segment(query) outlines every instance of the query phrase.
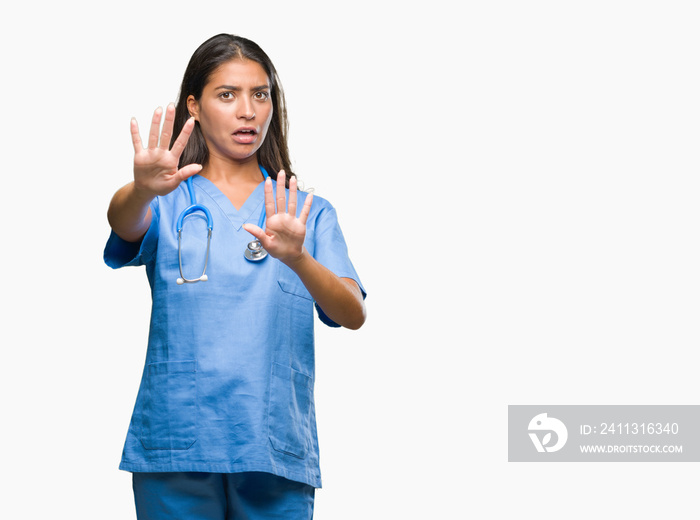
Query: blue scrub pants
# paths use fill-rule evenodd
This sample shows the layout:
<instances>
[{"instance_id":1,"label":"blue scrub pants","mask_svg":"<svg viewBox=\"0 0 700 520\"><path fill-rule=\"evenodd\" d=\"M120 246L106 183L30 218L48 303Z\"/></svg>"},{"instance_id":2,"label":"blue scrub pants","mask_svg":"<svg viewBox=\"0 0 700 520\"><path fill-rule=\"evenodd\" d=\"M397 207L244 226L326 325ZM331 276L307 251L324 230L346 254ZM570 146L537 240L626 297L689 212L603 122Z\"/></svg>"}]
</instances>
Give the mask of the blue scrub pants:
<instances>
[{"instance_id":1,"label":"blue scrub pants","mask_svg":"<svg viewBox=\"0 0 700 520\"><path fill-rule=\"evenodd\" d=\"M209 473L133 473L133 486L138 520L273 520L311 520L313 516L314 496L315 489L311 486L266 473L257 472L227 474Z\"/></svg>"}]
</instances>

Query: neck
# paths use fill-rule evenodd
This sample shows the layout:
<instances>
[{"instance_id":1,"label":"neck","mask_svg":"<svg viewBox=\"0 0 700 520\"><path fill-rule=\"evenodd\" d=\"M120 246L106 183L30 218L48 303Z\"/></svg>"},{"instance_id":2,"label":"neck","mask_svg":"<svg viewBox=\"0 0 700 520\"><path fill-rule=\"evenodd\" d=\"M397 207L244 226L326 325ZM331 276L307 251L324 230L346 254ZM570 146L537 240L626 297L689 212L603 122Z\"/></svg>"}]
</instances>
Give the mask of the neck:
<instances>
[{"instance_id":1,"label":"neck","mask_svg":"<svg viewBox=\"0 0 700 520\"><path fill-rule=\"evenodd\" d=\"M210 155L209 160L200 173L200 175L208 179L216 184L222 183L234 185L252 183L257 184L263 180L263 176L259 167L257 159L257 154L243 161L232 162Z\"/></svg>"}]
</instances>

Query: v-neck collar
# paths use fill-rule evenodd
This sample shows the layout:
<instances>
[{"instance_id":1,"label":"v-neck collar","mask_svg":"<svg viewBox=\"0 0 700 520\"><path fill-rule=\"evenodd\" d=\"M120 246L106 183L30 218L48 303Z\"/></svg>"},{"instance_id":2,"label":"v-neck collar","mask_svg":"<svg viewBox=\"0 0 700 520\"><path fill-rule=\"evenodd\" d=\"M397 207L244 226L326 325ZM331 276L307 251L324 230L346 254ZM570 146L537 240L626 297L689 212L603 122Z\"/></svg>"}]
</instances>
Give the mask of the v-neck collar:
<instances>
[{"instance_id":1,"label":"v-neck collar","mask_svg":"<svg viewBox=\"0 0 700 520\"><path fill-rule=\"evenodd\" d=\"M237 210L227 196L212 182L208 179L197 174L193 178L193 185L206 195L209 200L198 200L199 204L208 205L210 201L214 203L228 219L237 232L239 231L244 223L247 222L257 225L260 211L264 211L264 181L260 182L246 200L241 208Z\"/></svg>"}]
</instances>

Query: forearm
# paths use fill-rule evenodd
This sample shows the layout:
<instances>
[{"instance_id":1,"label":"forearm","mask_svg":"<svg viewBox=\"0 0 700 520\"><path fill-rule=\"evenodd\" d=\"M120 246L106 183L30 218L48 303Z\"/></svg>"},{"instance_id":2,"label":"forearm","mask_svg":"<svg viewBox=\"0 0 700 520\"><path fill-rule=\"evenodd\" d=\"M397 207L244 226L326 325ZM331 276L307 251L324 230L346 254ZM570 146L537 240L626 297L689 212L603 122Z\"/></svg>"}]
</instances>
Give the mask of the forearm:
<instances>
[{"instance_id":1,"label":"forearm","mask_svg":"<svg viewBox=\"0 0 700 520\"><path fill-rule=\"evenodd\" d=\"M293 261L285 263L297 274L315 301L328 317L339 325L351 329L359 329L366 320L366 309L360 288L354 280L347 278L340 278L318 262L304 249L302 255Z\"/></svg>"},{"instance_id":2,"label":"forearm","mask_svg":"<svg viewBox=\"0 0 700 520\"><path fill-rule=\"evenodd\" d=\"M133 181L116 192L112 199L108 211L108 220L110 225L116 234L121 238L130 242L136 242L143 238L151 222L151 215L149 206L154 197L136 189Z\"/></svg>"}]
</instances>

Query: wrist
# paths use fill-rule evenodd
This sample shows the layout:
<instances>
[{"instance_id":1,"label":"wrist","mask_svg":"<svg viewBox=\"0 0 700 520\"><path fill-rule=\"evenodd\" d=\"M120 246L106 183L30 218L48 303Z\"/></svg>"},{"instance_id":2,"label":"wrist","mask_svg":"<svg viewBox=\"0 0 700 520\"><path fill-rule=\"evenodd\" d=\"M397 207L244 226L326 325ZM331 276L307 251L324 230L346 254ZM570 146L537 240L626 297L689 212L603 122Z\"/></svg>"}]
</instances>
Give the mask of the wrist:
<instances>
[{"instance_id":1,"label":"wrist","mask_svg":"<svg viewBox=\"0 0 700 520\"><path fill-rule=\"evenodd\" d=\"M148 205L154 199L156 195L146 188L139 185L135 180L131 184L131 196L137 201L144 204Z\"/></svg>"},{"instance_id":2,"label":"wrist","mask_svg":"<svg viewBox=\"0 0 700 520\"><path fill-rule=\"evenodd\" d=\"M292 257L288 258L282 260L282 262L295 272L299 271L307 261L309 257L307 250L302 246L301 253L297 256Z\"/></svg>"}]
</instances>

